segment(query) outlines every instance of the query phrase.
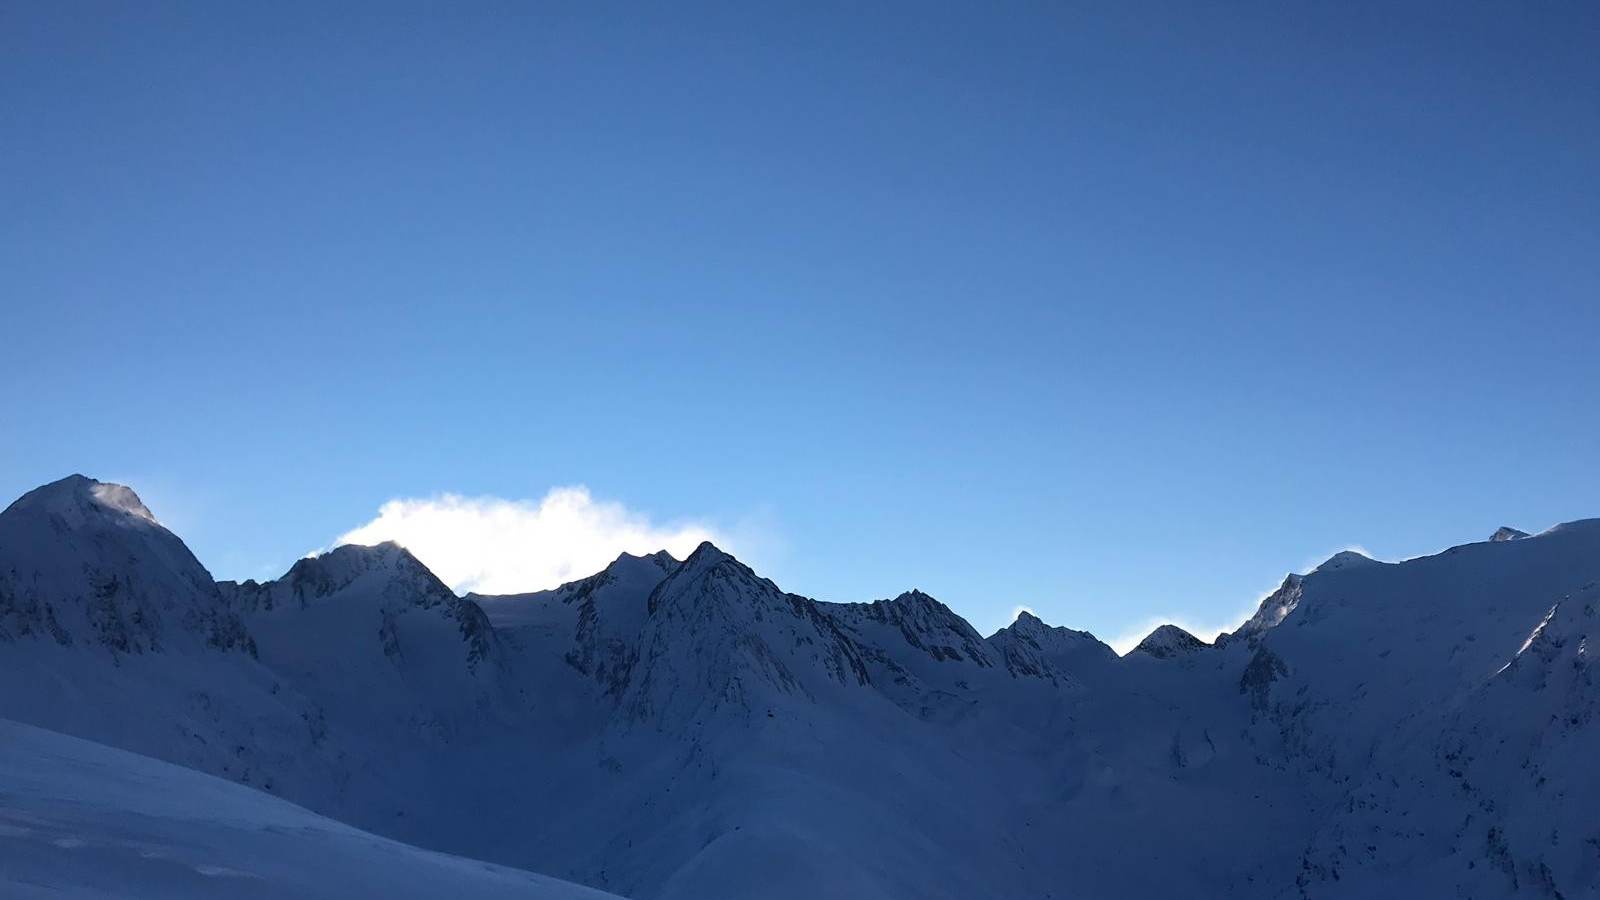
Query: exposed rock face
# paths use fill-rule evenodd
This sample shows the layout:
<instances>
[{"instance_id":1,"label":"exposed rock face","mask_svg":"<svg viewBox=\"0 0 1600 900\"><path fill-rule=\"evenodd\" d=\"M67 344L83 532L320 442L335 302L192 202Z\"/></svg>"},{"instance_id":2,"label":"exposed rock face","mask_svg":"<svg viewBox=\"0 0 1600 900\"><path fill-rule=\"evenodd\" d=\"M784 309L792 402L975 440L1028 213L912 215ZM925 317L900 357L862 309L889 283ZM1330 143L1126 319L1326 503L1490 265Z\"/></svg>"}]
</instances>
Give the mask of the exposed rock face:
<instances>
[{"instance_id":1,"label":"exposed rock face","mask_svg":"<svg viewBox=\"0 0 1600 900\"><path fill-rule=\"evenodd\" d=\"M1265 646L1257 648L1241 676L1239 684L1240 692L1249 696L1252 709L1260 711L1267 709L1269 693L1272 685L1279 677L1287 674L1287 668L1283 661Z\"/></svg>"},{"instance_id":2,"label":"exposed rock face","mask_svg":"<svg viewBox=\"0 0 1600 900\"><path fill-rule=\"evenodd\" d=\"M1521 539L1529 537L1529 533L1507 526L1502 526L1492 534L1489 540L1496 543Z\"/></svg>"}]
</instances>

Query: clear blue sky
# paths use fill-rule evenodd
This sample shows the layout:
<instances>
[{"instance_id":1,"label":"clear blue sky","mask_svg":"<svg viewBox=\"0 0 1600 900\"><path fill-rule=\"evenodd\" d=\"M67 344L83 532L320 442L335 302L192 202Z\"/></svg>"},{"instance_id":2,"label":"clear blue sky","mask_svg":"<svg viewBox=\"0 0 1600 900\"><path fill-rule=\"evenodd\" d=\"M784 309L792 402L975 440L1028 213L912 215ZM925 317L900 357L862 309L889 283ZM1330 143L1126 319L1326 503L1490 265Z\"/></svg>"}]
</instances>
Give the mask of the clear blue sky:
<instances>
[{"instance_id":1,"label":"clear blue sky","mask_svg":"<svg viewBox=\"0 0 1600 900\"><path fill-rule=\"evenodd\" d=\"M1232 618L1286 572L1352 543L1391 559L1485 537L1501 523L1535 528L1600 513L1600 11L1591 3L1236 4L967 5L601 8L473 4L473 11L330 11L317 5L30 3L0 6L0 490L7 498L72 471L132 482L220 577L263 576L373 516L383 500L447 492L527 499L575 482L659 521L759 522L764 568L789 589L829 599L873 599L919 585L990 630L1018 605L1109 637L1161 614L1207 624Z\"/></svg>"}]
</instances>

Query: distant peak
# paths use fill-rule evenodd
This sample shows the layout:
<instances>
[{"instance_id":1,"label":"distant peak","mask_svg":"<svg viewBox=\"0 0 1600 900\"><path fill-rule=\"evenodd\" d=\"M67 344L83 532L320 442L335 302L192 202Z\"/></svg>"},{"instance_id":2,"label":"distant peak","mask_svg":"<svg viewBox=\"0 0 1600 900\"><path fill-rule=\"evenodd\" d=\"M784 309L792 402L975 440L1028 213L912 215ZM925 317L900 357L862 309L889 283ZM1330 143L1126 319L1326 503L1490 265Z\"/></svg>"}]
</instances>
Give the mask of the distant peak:
<instances>
[{"instance_id":1,"label":"distant peak","mask_svg":"<svg viewBox=\"0 0 1600 900\"><path fill-rule=\"evenodd\" d=\"M1492 542L1502 542L1522 539L1530 536L1528 533L1509 526L1502 526L1492 534L1489 540Z\"/></svg>"},{"instance_id":2,"label":"distant peak","mask_svg":"<svg viewBox=\"0 0 1600 900\"><path fill-rule=\"evenodd\" d=\"M1347 549L1336 553L1317 567L1314 571L1323 572L1375 564L1379 562L1361 552L1353 549Z\"/></svg>"},{"instance_id":3,"label":"distant peak","mask_svg":"<svg viewBox=\"0 0 1600 900\"><path fill-rule=\"evenodd\" d=\"M1187 655L1210 645L1174 624L1163 624L1155 629L1134 648L1130 653L1143 653L1159 659L1164 659Z\"/></svg>"},{"instance_id":4,"label":"distant peak","mask_svg":"<svg viewBox=\"0 0 1600 900\"><path fill-rule=\"evenodd\" d=\"M1038 637L1050 632L1075 633L1070 629L1050 625L1029 610L1020 609L1013 622L1000 631Z\"/></svg>"},{"instance_id":5,"label":"distant peak","mask_svg":"<svg viewBox=\"0 0 1600 900\"><path fill-rule=\"evenodd\" d=\"M325 592L345 586L364 576L374 573L383 578L422 578L430 582L437 582L441 589L447 589L428 568L407 549L394 541L385 541L373 545L343 544L322 553L302 558L293 565L284 577L292 583L308 583L316 585L319 591Z\"/></svg>"},{"instance_id":6,"label":"distant peak","mask_svg":"<svg viewBox=\"0 0 1600 900\"><path fill-rule=\"evenodd\" d=\"M103 515L131 517L152 524L160 524L132 489L124 485L99 481L80 474L73 474L35 489L18 498L7 510L25 511L34 510L44 513L69 516L96 513Z\"/></svg>"},{"instance_id":7,"label":"distant peak","mask_svg":"<svg viewBox=\"0 0 1600 900\"><path fill-rule=\"evenodd\" d=\"M666 550L660 550L652 553L637 555L624 551L607 568L639 562L651 563L664 569L669 569L678 565L679 561ZM709 541L705 545L709 546Z\"/></svg>"},{"instance_id":8,"label":"distant peak","mask_svg":"<svg viewBox=\"0 0 1600 900\"><path fill-rule=\"evenodd\" d=\"M902 609L907 614L918 617L930 617L946 619L960 619L962 629L970 629L970 625L942 601L919 589L913 589L899 594L887 603Z\"/></svg>"},{"instance_id":9,"label":"distant peak","mask_svg":"<svg viewBox=\"0 0 1600 900\"><path fill-rule=\"evenodd\" d=\"M393 540L368 545L358 544L342 544L324 552L305 557L296 564L297 568L312 568L328 572L343 572L349 574L384 569L398 569L408 564L421 565L409 551Z\"/></svg>"},{"instance_id":10,"label":"distant peak","mask_svg":"<svg viewBox=\"0 0 1600 900\"><path fill-rule=\"evenodd\" d=\"M702 542L684 562L685 566L692 567L705 567L714 566L724 561L734 559L731 555L716 547L710 540Z\"/></svg>"},{"instance_id":11,"label":"distant peak","mask_svg":"<svg viewBox=\"0 0 1600 900\"><path fill-rule=\"evenodd\" d=\"M373 544L342 544L321 555L325 557L337 555L376 559L397 558L400 553L409 553L399 544L391 539Z\"/></svg>"},{"instance_id":12,"label":"distant peak","mask_svg":"<svg viewBox=\"0 0 1600 900\"><path fill-rule=\"evenodd\" d=\"M1036 641L1048 639L1056 642L1079 643L1087 641L1097 644L1102 643L1091 632L1078 630L1063 626L1053 626L1043 620L1029 610L1021 609L1012 623L997 631L995 636L1005 635L1026 636Z\"/></svg>"},{"instance_id":13,"label":"distant peak","mask_svg":"<svg viewBox=\"0 0 1600 900\"><path fill-rule=\"evenodd\" d=\"M1255 613L1231 633L1219 636L1217 640L1218 645L1241 637L1248 638L1278 626L1298 605L1303 595L1302 586L1305 576L1289 573L1278 588L1262 598Z\"/></svg>"}]
</instances>

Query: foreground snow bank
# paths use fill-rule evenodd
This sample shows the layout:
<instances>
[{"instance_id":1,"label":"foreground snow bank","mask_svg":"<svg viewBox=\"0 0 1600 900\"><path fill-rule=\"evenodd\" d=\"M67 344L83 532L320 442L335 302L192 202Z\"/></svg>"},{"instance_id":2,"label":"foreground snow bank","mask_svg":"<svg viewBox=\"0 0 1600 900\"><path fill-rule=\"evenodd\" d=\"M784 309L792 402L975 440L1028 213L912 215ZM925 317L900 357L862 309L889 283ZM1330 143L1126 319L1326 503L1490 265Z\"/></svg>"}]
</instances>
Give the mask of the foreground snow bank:
<instances>
[{"instance_id":1,"label":"foreground snow bank","mask_svg":"<svg viewBox=\"0 0 1600 900\"><path fill-rule=\"evenodd\" d=\"M459 897L552 900L602 900L611 895L534 874L418 849L343 825L261 792L167 763L0 718L0 894L8 898L246 898Z\"/></svg>"}]
</instances>

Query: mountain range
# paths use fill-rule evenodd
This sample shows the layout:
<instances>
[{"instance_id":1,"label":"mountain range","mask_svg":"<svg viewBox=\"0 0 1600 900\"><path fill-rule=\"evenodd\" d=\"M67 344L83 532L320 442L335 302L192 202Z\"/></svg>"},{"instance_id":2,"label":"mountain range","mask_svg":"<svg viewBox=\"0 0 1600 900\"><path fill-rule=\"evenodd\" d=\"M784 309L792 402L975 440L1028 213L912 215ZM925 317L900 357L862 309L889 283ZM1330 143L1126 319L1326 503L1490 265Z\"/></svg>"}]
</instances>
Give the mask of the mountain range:
<instances>
[{"instance_id":1,"label":"mountain range","mask_svg":"<svg viewBox=\"0 0 1600 900\"><path fill-rule=\"evenodd\" d=\"M0 887L9 896L424 896L706 898L1600 897L1600 690L1589 637L1600 637L1600 519L1571 522L1534 535L1502 527L1484 541L1393 564L1345 551L1305 574L1290 574L1240 628L1211 642L1164 624L1122 657L1090 633L1048 625L1030 613L986 637L938 600L916 589L875 603L833 603L789 593L709 542L685 558L623 555L592 577L531 594L458 596L400 545L344 546L299 561L274 582L219 582L128 488L75 475L25 494L0 515Z\"/></svg>"}]
</instances>

